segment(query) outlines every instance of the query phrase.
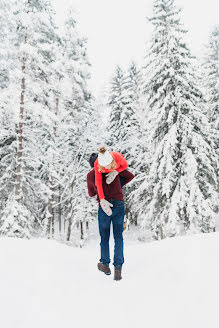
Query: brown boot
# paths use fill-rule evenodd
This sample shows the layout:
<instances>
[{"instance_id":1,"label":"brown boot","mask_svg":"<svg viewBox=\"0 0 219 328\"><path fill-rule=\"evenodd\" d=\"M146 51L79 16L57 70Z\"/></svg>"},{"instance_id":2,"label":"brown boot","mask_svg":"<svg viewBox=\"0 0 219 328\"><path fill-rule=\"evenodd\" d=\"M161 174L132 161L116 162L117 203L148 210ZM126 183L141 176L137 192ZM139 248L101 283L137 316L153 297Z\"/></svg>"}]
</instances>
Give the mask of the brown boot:
<instances>
[{"instance_id":1,"label":"brown boot","mask_svg":"<svg viewBox=\"0 0 219 328\"><path fill-rule=\"evenodd\" d=\"M114 271L114 280L118 280L117 281L122 279L121 273L121 269L119 269L115 268Z\"/></svg>"},{"instance_id":2,"label":"brown boot","mask_svg":"<svg viewBox=\"0 0 219 328\"><path fill-rule=\"evenodd\" d=\"M110 275L111 274L111 270L110 270L109 266L107 266L103 264L100 262L97 264L98 269L103 272L107 275Z\"/></svg>"}]
</instances>

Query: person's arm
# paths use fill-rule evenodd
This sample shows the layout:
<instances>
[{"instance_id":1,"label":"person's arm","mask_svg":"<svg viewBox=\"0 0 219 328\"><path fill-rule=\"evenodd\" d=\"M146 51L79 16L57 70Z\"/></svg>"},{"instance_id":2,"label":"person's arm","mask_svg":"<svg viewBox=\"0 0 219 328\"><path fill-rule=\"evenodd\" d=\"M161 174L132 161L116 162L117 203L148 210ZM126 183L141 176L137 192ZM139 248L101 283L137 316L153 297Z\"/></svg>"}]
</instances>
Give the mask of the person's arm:
<instances>
[{"instance_id":1,"label":"person's arm","mask_svg":"<svg viewBox=\"0 0 219 328\"><path fill-rule=\"evenodd\" d=\"M95 184L97 188L98 195L100 200L105 198L103 190L102 181L102 173L98 171L98 160L96 160L94 164L95 174Z\"/></svg>"},{"instance_id":2,"label":"person's arm","mask_svg":"<svg viewBox=\"0 0 219 328\"><path fill-rule=\"evenodd\" d=\"M94 188L94 187L89 177L89 174L87 174L87 181L88 193L90 197L92 197L96 195L97 194L95 189Z\"/></svg>"},{"instance_id":3,"label":"person's arm","mask_svg":"<svg viewBox=\"0 0 219 328\"><path fill-rule=\"evenodd\" d=\"M126 170L123 171L119 173L119 176L121 184L122 187L131 181L134 177L134 176L131 172L126 169Z\"/></svg>"},{"instance_id":4,"label":"person's arm","mask_svg":"<svg viewBox=\"0 0 219 328\"><path fill-rule=\"evenodd\" d=\"M119 173L123 171L128 168L128 163L122 154L117 152L113 152L113 155L116 162L119 163L120 166L115 170Z\"/></svg>"},{"instance_id":5,"label":"person's arm","mask_svg":"<svg viewBox=\"0 0 219 328\"><path fill-rule=\"evenodd\" d=\"M120 182L122 189L124 185L126 180L124 177L120 176L120 173L119 176Z\"/></svg>"}]
</instances>

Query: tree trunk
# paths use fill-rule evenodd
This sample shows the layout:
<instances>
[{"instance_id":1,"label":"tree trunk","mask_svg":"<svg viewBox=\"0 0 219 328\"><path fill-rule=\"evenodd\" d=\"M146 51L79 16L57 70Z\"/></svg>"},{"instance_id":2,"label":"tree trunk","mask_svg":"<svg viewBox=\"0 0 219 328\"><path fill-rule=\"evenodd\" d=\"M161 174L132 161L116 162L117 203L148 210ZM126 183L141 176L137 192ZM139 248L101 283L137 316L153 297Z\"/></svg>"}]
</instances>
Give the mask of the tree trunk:
<instances>
[{"instance_id":1,"label":"tree trunk","mask_svg":"<svg viewBox=\"0 0 219 328\"><path fill-rule=\"evenodd\" d=\"M52 208L52 236L54 239L55 227L55 211L53 206ZM52 201L52 206L54 203L54 201ZM54 196L53 194L52 200L53 200Z\"/></svg>"},{"instance_id":2,"label":"tree trunk","mask_svg":"<svg viewBox=\"0 0 219 328\"><path fill-rule=\"evenodd\" d=\"M22 62L22 67L21 65L22 73L21 87L20 106L19 122L18 139L17 159L16 176L15 199L16 197L17 201L21 201L22 199L21 191L22 171L22 162L23 142L23 128L24 110L24 106L25 86L25 77L26 59L27 58L23 57ZM26 45L27 41L27 37L25 34L25 40L24 42Z\"/></svg>"},{"instance_id":3,"label":"tree trunk","mask_svg":"<svg viewBox=\"0 0 219 328\"><path fill-rule=\"evenodd\" d=\"M66 219L64 217L64 222L63 231L65 234L66 228Z\"/></svg>"},{"instance_id":4,"label":"tree trunk","mask_svg":"<svg viewBox=\"0 0 219 328\"><path fill-rule=\"evenodd\" d=\"M59 202L58 210L58 214L59 228L59 233L61 237L61 231L62 233L61 229L62 231L61 218L61 187L59 184L59 198L58 202Z\"/></svg>"},{"instance_id":5,"label":"tree trunk","mask_svg":"<svg viewBox=\"0 0 219 328\"><path fill-rule=\"evenodd\" d=\"M49 218L48 223L48 231L49 235L51 232L52 236L53 237L54 237L55 229L55 211L53 206L54 206L55 201L54 190L55 192L54 185L54 178L55 177L51 176L50 181L50 189L52 193L52 194L49 200L49 212L51 217ZM59 102L57 97L56 99L56 106L55 112L56 116L58 112L58 106ZM57 127L56 121L53 128L54 134L55 138L56 137ZM54 162L54 153L53 155L53 164Z\"/></svg>"},{"instance_id":6,"label":"tree trunk","mask_svg":"<svg viewBox=\"0 0 219 328\"><path fill-rule=\"evenodd\" d=\"M73 219L72 221L73 211L73 195L74 185L75 177L71 183L70 189L71 193L70 200L69 198L68 211L68 218L69 216L68 223L69 221L67 236L67 241L71 240L70 239L72 226Z\"/></svg>"},{"instance_id":7,"label":"tree trunk","mask_svg":"<svg viewBox=\"0 0 219 328\"><path fill-rule=\"evenodd\" d=\"M49 177L49 183L50 189L52 192L52 193L49 197L48 204L48 214L49 214L47 226L47 238L50 238L52 233L52 235L54 235L53 226L54 214L53 207L53 187L52 189L53 183L53 178L51 177Z\"/></svg>"},{"instance_id":8,"label":"tree trunk","mask_svg":"<svg viewBox=\"0 0 219 328\"><path fill-rule=\"evenodd\" d=\"M48 219L46 233L48 239L49 239L51 235L51 231L52 215L52 207L51 202L49 199L48 210L49 215Z\"/></svg>"},{"instance_id":9,"label":"tree trunk","mask_svg":"<svg viewBox=\"0 0 219 328\"><path fill-rule=\"evenodd\" d=\"M71 215L69 215L68 224L67 237L67 241L70 241L71 234L71 230L72 220Z\"/></svg>"},{"instance_id":10,"label":"tree trunk","mask_svg":"<svg viewBox=\"0 0 219 328\"><path fill-rule=\"evenodd\" d=\"M55 113L57 117L59 105L59 98L56 98L56 108ZM55 124L53 128L54 130L54 134L56 138L57 127L57 124L55 121Z\"/></svg>"},{"instance_id":11,"label":"tree trunk","mask_svg":"<svg viewBox=\"0 0 219 328\"><path fill-rule=\"evenodd\" d=\"M84 238L83 229L83 223L84 222L80 221L80 225L81 235L81 240L85 239Z\"/></svg>"},{"instance_id":12,"label":"tree trunk","mask_svg":"<svg viewBox=\"0 0 219 328\"><path fill-rule=\"evenodd\" d=\"M139 225L138 224L137 220L137 216L135 216L135 220L134 223L135 221L135 226Z\"/></svg>"}]
</instances>

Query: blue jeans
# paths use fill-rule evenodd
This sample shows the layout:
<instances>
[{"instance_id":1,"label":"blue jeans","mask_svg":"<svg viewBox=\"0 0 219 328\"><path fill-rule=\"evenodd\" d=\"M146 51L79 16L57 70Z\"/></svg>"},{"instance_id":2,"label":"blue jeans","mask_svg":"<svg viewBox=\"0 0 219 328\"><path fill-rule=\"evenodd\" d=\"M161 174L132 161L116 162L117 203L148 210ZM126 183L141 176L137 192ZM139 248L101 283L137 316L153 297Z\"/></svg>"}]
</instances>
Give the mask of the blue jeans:
<instances>
[{"instance_id":1,"label":"blue jeans","mask_svg":"<svg viewBox=\"0 0 219 328\"><path fill-rule=\"evenodd\" d=\"M124 201L118 200L108 200L113 204L112 211L112 215L108 216L102 209L99 205L98 212L98 217L99 231L101 239L100 245L101 247L101 257L100 262L106 265L109 265L110 261L109 243L111 220L113 225L114 245L114 260L113 264L117 269L121 268L124 262L123 247L123 227L125 211L124 205Z\"/></svg>"}]
</instances>

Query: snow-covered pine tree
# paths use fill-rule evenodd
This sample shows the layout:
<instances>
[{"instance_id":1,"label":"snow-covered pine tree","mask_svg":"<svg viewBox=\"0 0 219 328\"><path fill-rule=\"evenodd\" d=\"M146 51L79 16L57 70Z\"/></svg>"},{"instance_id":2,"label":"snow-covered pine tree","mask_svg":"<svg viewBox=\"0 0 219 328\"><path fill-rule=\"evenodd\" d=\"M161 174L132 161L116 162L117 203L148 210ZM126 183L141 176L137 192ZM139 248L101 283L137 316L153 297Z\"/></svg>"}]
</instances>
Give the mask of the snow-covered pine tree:
<instances>
[{"instance_id":1,"label":"snow-covered pine tree","mask_svg":"<svg viewBox=\"0 0 219 328\"><path fill-rule=\"evenodd\" d=\"M1 130L1 156L5 158L1 163L1 192L7 196L1 199L3 210L1 223L2 233L19 236L19 231L11 226L21 227L20 236L24 236L23 230L25 217L34 218L29 220L30 225L26 226L27 231L34 224L38 229L43 219L45 229L50 234L54 234L57 222L60 234L63 228L71 232L71 223L67 226L62 218L66 215L72 220L81 220L78 215L78 209L83 206L84 200L81 196L82 191L86 190L86 173L90 169L87 160L100 141L101 135L98 130L99 121L94 101L88 89L87 82L90 76L85 39L80 36L71 10L69 10L64 33L58 35L54 20L54 13L50 1L40 0L23 0L18 2L14 0L10 5L3 0L1 4L5 11L1 11L2 17L6 20L1 22L5 28L2 34L2 38L8 35L8 47L10 44L11 63L2 52L0 58L2 64L1 78L4 82L4 90L1 94L2 105L1 122L5 126ZM16 201L12 194L7 203L8 193L17 179ZM17 125L17 135L10 117L10 103ZM16 176L16 136L19 141L17 171ZM15 137L4 138L10 128ZM9 174L11 169L15 181L10 181ZM9 140L15 145L9 147ZM76 204L75 199L81 199ZM14 208L10 205L14 202Z\"/></svg>"},{"instance_id":2,"label":"snow-covered pine tree","mask_svg":"<svg viewBox=\"0 0 219 328\"><path fill-rule=\"evenodd\" d=\"M15 158L16 160L16 130L14 108L19 103L16 99L16 91L13 87L13 80L11 77L11 73L15 71L16 67L16 60L12 57L15 51L14 36L16 29L10 2L2 0L0 4L0 22L1 20L0 39L1 46L0 51L0 195L1 193L0 202L0 215L6 205L9 195L13 192L14 186L14 173L16 165Z\"/></svg>"},{"instance_id":3,"label":"snow-covered pine tree","mask_svg":"<svg viewBox=\"0 0 219 328\"><path fill-rule=\"evenodd\" d=\"M86 176L90 168L88 161L91 149L93 150L97 143L98 138L100 138L97 112L94 105L94 101L88 87L88 80L90 76L89 68L90 64L88 60L87 53L86 39L81 36L78 29L78 24L75 18L74 10L70 7L66 16L63 32L61 35L63 47L62 52L63 59L62 60L63 78L61 82L61 99L60 103L62 107L59 117L59 123L57 129L57 136L59 147L65 155L59 160L60 172L62 177L61 186L61 196L60 200L62 205L63 215L66 219L65 225L65 239L71 240L72 229L77 221L86 221L86 217L81 217L80 211L84 206L84 199L82 193L86 192L87 188L86 181Z\"/></svg>"},{"instance_id":4,"label":"snow-covered pine tree","mask_svg":"<svg viewBox=\"0 0 219 328\"><path fill-rule=\"evenodd\" d=\"M18 99L14 103L13 109L16 115L17 127L17 136L18 144L17 149L16 186L16 199L24 209L25 214L29 210L35 219L35 223L40 224L39 215L48 202L48 195L51 193L48 185L48 174L43 180L43 175L47 170L48 165L46 157L46 151L51 143L51 136L53 131L52 116L52 111L55 107L55 99L52 86L54 74L52 70L51 64L54 60L56 36L54 20L54 12L49 1L41 0L28 1L23 0L10 2L10 11L13 15L11 20L15 25L13 37L11 40L12 57L14 58L14 69L11 73L10 78L13 82L12 95L16 95ZM2 216L6 219L6 215ZM17 108L14 107L17 103Z\"/></svg>"},{"instance_id":5,"label":"snow-covered pine tree","mask_svg":"<svg viewBox=\"0 0 219 328\"><path fill-rule=\"evenodd\" d=\"M127 88L129 96L130 101L129 106L129 112L126 112L127 121L129 122L130 127L127 134L128 137L126 141L127 143L126 149L129 153L128 157L130 166L135 176L133 183L125 188L125 193L127 205L126 208L129 212L125 214L130 218L130 221L135 223L136 226L141 219L140 219L138 208L135 198L135 194L137 191L139 186L145 179L149 169L150 157L149 155L148 144L144 141L147 140L145 126L145 111L144 96L142 88L143 84L143 79L142 70L138 68L136 64L132 62L129 67L128 72L128 77ZM123 126L120 128L126 132L126 128Z\"/></svg>"},{"instance_id":6,"label":"snow-covered pine tree","mask_svg":"<svg viewBox=\"0 0 219 328\"><path fill-rule=\"evenodd\" d=\"M122 97L123 101L121 105L121 114L118 129L119 127L119 139L121 146L121 151L128 161L130 166L134 169L136 166L136 159L139 152L141 152L140 148L140 144L139 140L141 139L140 123L139 118L138 111L140 111L140 98L141 94L140 73L137 69L136 64L132 63L129 68L124 81L121 97Z\"/></svg>"},{"instance_id":7,"label":"snow-covered pine tree","mask_svg":"<svg viewBox=\"0 0 219 328\"><path fill-rule=\"evenodd\" d=\"M3 210L3 214L0 220L0 235L3 236L13 237L26 238L30 238L33 231L34 222L34 218L29 210L24 206L15 198L13 194L10 194L7 200L6 205Z\"/></svg>"},{"instance_id":8,"label":"snow-covered pine tree","mask_svg":"<svg viewBox=\"0 0 219 328\"><path fill-rule=\"evenodd\" d=\"M122 153L126 158L131 166L135 167L134 163L136 159L136 154L139 150L139 141L141 132L140 127L139 117L137 113L140 108L140 73L137 69L135 64L133 62L130 66L128 73L126 73L118 66L111 82L111 88L109 94L109 105L111 110L110 115L110 120L108 128L109 134L109 144Z\"/></svg>"},{"instance_id":9,"label":"snow-covered pine tree","mask_svg":"<svg viewBox=\"0 0 219 328\"><path fill-rule=\"evenodd\" d=\"M146 151L147 147L144 143L144 122L142 108L142 73L140 69L138 69L136 64L133 61L128 68L128 73L126 90L129 97L129 104L124 108L122 112L122 117L126 119L121 121L121 126L120 128L123 133L122 140L123 148L123 152L128 160L131 171L134 173L135 177L134 183L127 185L124 189L124 193L126 200L126 215L128 219L136 225L137 225L139 220L137 211L135 211L135 204L132 197L135 191L139 184L139 179L141 179L142 175L145 177L146 168L147 166L146 155Z\"/></svg>"},{"instance_id":10,"label":"snow-covered pine tree","mask_svg":"<svg viewBox=\"0 0 219 328\"><path fill-rule=\"evenodd\" d=\"M184 39L185 30L180 21L180 9L176 8L174 0L155 0L153 8L154 14L150 21L154 26L146 69L148 78L145 84L145 92L147 96L149 109L147 120L150 133L150 139L153 155L153 160L150 169L149 176L139 188L137 200L145 217L142 223L143 227L150 224L155 238L160 239L171 236L192 232L209 232L214 228L213 209L217 199L216 186L217 182L214 161L217 159L207 136L208 125L199 105L202 99L202 95L196 83L196 78L192 66L192 57Z\"/></svg>"},{"instance_id":11,"label":"snow-covered pine tree","mask_svg":"<svg viewBox=\"0 0 219 328\"><path fill-rule=\"evenodd\" d=\"M19 237L29 237L30 233L30 227L32 222L30 213L27 209L17 202L14 196L15 172L17 166L16 161L17 145L16 126L18 129L18 124L16 124L16 105L18 111L19 105L19 92L18 81L19 77L18 70L19 61L17 57L18 48L17 41L17 27L19 23L19 19L16 20L14 14L17 11L17 19L21 11L21 7L16 1L7 3L3 0L1 3L0 17L1 15L1 33L0 31L1 45L0 63L1 69L1 100L0 123L1 127L0 140L0 155L1 159L0 164L0 175L1 200L2 210L0 222L0 234L12 236L15 235Z\"/></svg>"},{"instance_id":12,"label":"snow-covered pine tree","mask_svg":"<svg viewBox=\"0 0 219 328\"><path fill-rule=\"evenodd\" d=\"M107 144L107 143L109 139L109 133L108 128L109 122L110 108L108 104L109 96L109 80L108 82L104 82L98 95L96 98L95 103L95 108L97 108L98 117L100 122L99 126L101 129L100 134L102 142L99 144ZM97 151L97 149L94 150Z\"/></svg>"},{"instance_id":13,"label":"snow-covered pine tree","mask_svg":"<svg viewBox=\"0 0 219 328\"><path fill-rule=\"evenodd\" d=\"M27 162L25 166L29 165L29 172L30 180L25 184L33 187L35 183L38 187L34 195L31 190L26 192L25 201L28 202L28 194L34 196L36 208L33 208L31 198L26 206L31 208L35 213L39 212L48 218L53 219L53 213L51 209L51 205L53 196L53 186L56 173L53 164L54 163L55 143L54 127L56 118L56 83L57 73L54 67L58 50L57 45L58 37L55 22L55 13L50 1L40 0L35 0L27 2L24 17L24 26L26 33L26 46L21 43L21 50L23 47L26 60L26 70L25 74L26 84L26 92L25 112L26 124L24 128L24 135L32 136L32 138L26 138L24 144Z\"/></svg>"},{"instance_id":14,"label":"snow-covered pine tree","mask_svg":"<svg viewBox=\"0 0 219 328\"><path fill-rule=\"evenodd\" d=\"M120 124L123 106L127 103L127 99L124 99L123 95L124 91L125 81L126 79L125 74L123 70L120 66L117 66L113 77L111 81L109 93L109 97L108 104L110 107L110 113L108 130L109 134L109 139L107 143L112 148L119 149L117 150L121 152L122 148L120 141Z\"/></svg>"},{"instance_id":15,"label":"snow-covered pine tree","mask_svg":"<svg viewBox=\"0 0 219 328\"><path fill-rule=\"evenodd\" d=\"M136 114L138 120L138 124L141 124L143 114L143 110L141 100L142 102L143 88L143 76L142 71L133 60L129 65L128 70L128 86L129 92L132 102L134 108L135 116Z\"/></svg>"},{"instance_id":16,"label":"snow-covered pine tree","mask_svg":"<svg viewBox=\"0 0 219 328\"><path fill-rule=\"evenodd\" d=\"M214 26L214 27L209 38L209 41L206 47L206 52L204 61L203 65L204 73L204 85L206 89L207 113L210 122L212 139L214 141L214 145L218 160L219 162L219 26ZM218 180L219 185L219 168L217 172ZM219 211L219 205L218 208Z\"/></svg>"},{"instance_id":17,"label":"snow-covered pine tree","mask_svg":"<svg viewBox=\"0 0 219 328\"><path fill-rule=\"evenodd\" d=\"M109 105L111 109L110 117L110 121L108 129L110 138L108 143L113 146L114 150L120 151L128 161L129 165L136 177L135 182L138 180L138 173L143 175L145 178L146 160L146 156L145 152L146 146L142 143L143 129L142 103L142 79L141 72L133 61L129 67L128 72L125 73L120 67L117 67L116 71L111 83L111 87L109 99ZM126 215L137 225L137 212L132 211L135 207L131 206L132 200L132 194L136 187L128 185L126 188L128 189L126 193L124 192L126 199Z\"/></svg>"}]
</instances>

